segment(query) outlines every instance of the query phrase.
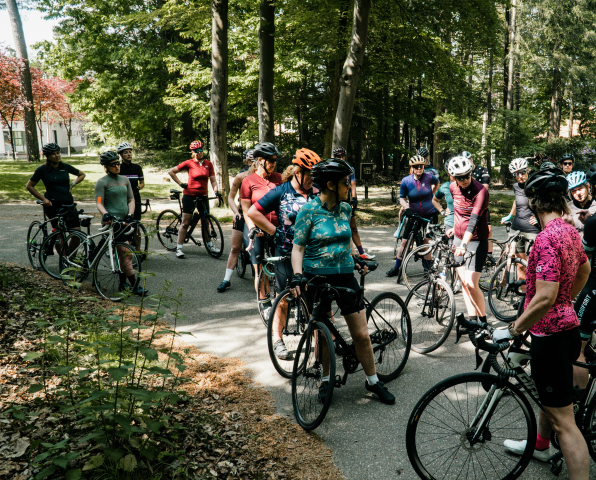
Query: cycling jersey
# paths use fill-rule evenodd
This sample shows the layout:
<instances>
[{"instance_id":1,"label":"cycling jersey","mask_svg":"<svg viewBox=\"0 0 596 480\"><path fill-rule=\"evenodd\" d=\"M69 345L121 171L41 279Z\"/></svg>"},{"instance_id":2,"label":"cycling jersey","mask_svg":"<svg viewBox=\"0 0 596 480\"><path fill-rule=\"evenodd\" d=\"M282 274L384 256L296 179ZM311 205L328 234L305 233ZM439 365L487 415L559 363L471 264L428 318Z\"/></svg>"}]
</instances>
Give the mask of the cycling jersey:
<instances>
[{"instance_id":1,"label":"cycling jersey","mask_svg":"<svg viewBox=\"0 0 596 480\"><path fill-rule=\"evenodd\" d=\"M487 185L490 183L491 178L488 169L485 168L479 165L477 165L471 173L473 179L477 181L482 184Z\"/></svg>"},{"instance_id":2,"label":"cycling jersey","mask_svg":"<svg viewBox=\"0 0 596 480\"><path fill-rule=\"evenodd\" d=\"M70 183L69 174L79 176L79 170L69 164L60 162L57 168L53 168L47 164L37 168L30 179L31 181L36 183L42 181L46 190L44 196L52 202L57 202L66 205L74 203L72 194L70 192Z\"/></svg>"},{"instance_id":3,"label":"cycling jersey","mask_svg":"<svg viewBox=\"0 0 596 480\"><path fill-rule=\"evenodd\" d=\"M571 198L567 203L570 210L570 216L574 222L574 226L582 235L584 230L584 225L579 219L579 212L587 210L592 215L596 214L596 200L592 199L586 203L583 207L575 199ZM570 193L568 197L573 197Z\"/></svg>"},{"instance_id":4,"label":"cycling jersey","mask_svg":"<svg viewBox=\"0 0 596 480\"><path fill-rule=\"evenodd\" d=\"M142 168L140 165L132 163L122 162L120 169L120 175L128 178L130 182L134 197L140 202L140 197L139 182L144 182L144 177Z\"/></svg>"},{"instance_id":5,"label":"cycling jersey","mask_svg":"<svg viewBox=\"0 0 596 480\"><path fill-rule=\"evenodd\" d=\"M348 177L348 181L350 185L350 186L348 189L348 195L347 199L348 203L351 201L352 197L352 188L351 186L352 182L356 182L355 172L353 167L351 167L352 171L352 172Z\"/></svg>"},{"instance_id":6,"label":"cycling jersey","mask_svg":"<svg viewBox=\"0 0 596 480\"><path fill-rule=\"evenodd\" d=\"M400 185L400 198L408 199L410 210L415 213L425 218L438 212L432 203L433 195L433 187L439 183L438 179L429 173L423 173L419 181L413 173L403 179Z\"/></svg>"},{"instance_id":7,"label":"cycling jersey","mask_svg":"<svg viewBox=\"0 0 596 480\"><path fill-rule=\"evenodd\" d=\"M210 177L215 176L213 165L209 160L204 159L201 161L197 161L193 159L189 159L179 164L176 168L181 171L188 171L188 187L182 190L185 195L202 196L208 195L208 181Z\"/></svg>"},{"instance_id":8,"label":"cycling jersey","mask_svg":"<svg viewBox=\"0 0 596 480\"><path fill-rule=\"evenodd\" d=\"M114 216L117 220L121 220L129 214L128 202L134 198L130 182L127 178L120 175L114 175L108 174L98 180L95 186L95 197L97 203L102 203L107 212Z\"/></svg>"},{"instance_id":9,"label":"cycling jersey","mask_svg":"<svg viewBox=\"0 0 596 480\"><path fill-rule=\"evenodd\" d=\"M579 266L588 261L582 245L579 233L561 218L557 218L547 223L543 231L538 234L528 259L528 265L526 271L526 278L527 290L525 304L525 309L536 294L536 280L560 283L555 303L541 320L536 323L529 331L535 335L549 335L574 328L580 325L571 300L570 294Z\"/></svg>"},{"instance_id":10,"label":"cycling jersey","mask_svg":"<svg viewBox=\"0 0 596 480\"><path fill-rule=\"evenodd\" d=\"M305 273L324 275L352 273L354 266L350 248L351 234L350 222L351 214L351 206L344 202L339 202L331 213L321 201L319 197L315 197L301 208L297 216L294 228L294 244L305 247L303 266Z\"/></svg>"},{"instance_id":11,"label":"cycling jersey","mask_svg":"<svg viewBox=\"0 0 596 480\"><path fill-rule=\"evenodd\" d=\"M240 191L240 198L243 200L250 200L252 206L253 205L269 192L282 182L281 174L277 172L272 172L267 178L263 178L256 172L247 176L243 179ZM266 217L273 225L278 226L278 220L276 212L272 210Z\"/></svg>"},{"instance_id":12,"label":"cycling jersey","mask_svg":"<svg viewBox=\"0 0 596 480\"><path fill-rule=\"evenodd\" d=\"M451 182L445 182L440 186L435 195L438 200L445 199L447 206L451 213L444 219L444 223L445 227L453 228L454 224L454 211L453 198L449 189Z\"/></svg>"},{"instance_id":13,"label":"cycling jersey","mask_svg":"<svg viewBox=\"0 0 596 480\"><path fill-rule=\"evenodd\" d=\"M584 229L583 244L584 250L587 254L591 255L591 271L589 279L596 281L596 214L595 214L588 218L585 224Z\"/></svg>"},{"instance_id":14,"label":"cycling jersey","mask_svg":"<svg viewBox=\"0 0 596 480\"><path fill-rule=\"evenodd\" d=\"M522 232L536 234L540 232L540 230L537 225L530 224L529 221L533 214L529 207L529 200L524 191L525 184L516 183L513 185L513 189L515 196L516 214L512 222L512 228Z\"/></svg>"},{"instance_id":15,"label":"cycling jersey","mask_svg":"<svg viewBox=\"0 0 596 480\"><path fill-rule=\"evenodd\" d=\"M487 189L480 183L473 179L467 188L463 189L455 182L451 183L449 188L453 198L455 216L454 221L454 235L458 238L462 239L466 231L474 232L471 240L487 240L489 237L487 218L488 214L489 194Z\"/></svg>"},{"instance_id":16,"label":"cycling jersey","mask_svg":"<svg viewBox=\"0 0 596 480\"><path fill-rule=\"evenodd\" d=\"M428 165L424 167L424 171L425 173L429 173L434 176L438 179L439 178L439 174L437 170L433 167L430 165Z\"/></svg>"}]
</instances>

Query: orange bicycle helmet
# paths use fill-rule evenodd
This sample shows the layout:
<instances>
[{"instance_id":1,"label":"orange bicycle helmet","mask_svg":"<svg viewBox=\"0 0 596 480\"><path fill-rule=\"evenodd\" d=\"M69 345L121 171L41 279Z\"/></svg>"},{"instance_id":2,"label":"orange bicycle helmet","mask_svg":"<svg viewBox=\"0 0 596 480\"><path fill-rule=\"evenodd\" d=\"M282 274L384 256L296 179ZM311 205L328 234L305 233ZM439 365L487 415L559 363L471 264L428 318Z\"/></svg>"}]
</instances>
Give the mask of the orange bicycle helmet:
<instances>
[{"instance_id":1,"label":"orange bicycle helmet","mask_svg":"<svg viewBox=\"0 0 596 480\"><path fill-rule=\"evenodd\" d=\"M315 165L321 161L320 157L316 153L311 150L304 148L297 150L292 163L309 170Z\"/></svg>"},{"instance_id":2,"label":"orange bicycle helmet","mask_svg":"<svg viewBox=\"0 0 596 480\"><path fill-rule=\"evenodd\" d=\"M194 141L190 144L190 150L203 148L204 145L202 141L198 140Z\"/></svg>"}]
</instances>

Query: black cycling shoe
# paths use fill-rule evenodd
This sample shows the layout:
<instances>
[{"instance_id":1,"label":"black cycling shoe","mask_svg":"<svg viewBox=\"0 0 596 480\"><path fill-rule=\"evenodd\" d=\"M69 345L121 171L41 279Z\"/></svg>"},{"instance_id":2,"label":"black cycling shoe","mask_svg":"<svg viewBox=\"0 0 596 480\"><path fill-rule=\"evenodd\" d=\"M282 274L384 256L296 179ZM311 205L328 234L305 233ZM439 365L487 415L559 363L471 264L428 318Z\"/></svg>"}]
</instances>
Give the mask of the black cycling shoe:
<instances>
[{"instance_id":1,"label":"black cycling shoe","mask_svg":"<svg viewBox=\"0 0 596 480\"><path fill-rule=\"evenodd\" d=\"M226 291L227 289L231 287L231 282L225 280L221 282L221 284L217 287L217 291L221 293Z\"/></svg>"},{"instance_id":2,"label":"black cycling shoe","mask_svg":"<svg viewBox=\"0 0 596 480\"><path fill-rule=\"evenodd\" d=\"M318 396L320 402L324 404L328 396L328 394L330 386L329 381L323 381L319 387L319 391Z\"/></svg>"},{"instance_id":3,"label":"black cycling shoe","mask_svg":"<svg viewBox=\"0 0 596 480\"><path fill-rule=\"evenodd\" d=\"M365 386L366 390L372 392L378 396L380 401L385 404L392 405L395 403L395 395L391 394L381 381L378 382L372 386L368 384L368 381L365 381Z\"/></svg>"},{"instance_id":4,"label":"black cycling shoe","mask_svg":"<svg viewBox=\"0 0 596 480\"><path fill-rule=\"evenodd\" d=\"M386 276L388 277L392 277L400 275L399 274L399 268L395 267L393 267L388 271L386 272Z\"/></svg>"}]
</instances>

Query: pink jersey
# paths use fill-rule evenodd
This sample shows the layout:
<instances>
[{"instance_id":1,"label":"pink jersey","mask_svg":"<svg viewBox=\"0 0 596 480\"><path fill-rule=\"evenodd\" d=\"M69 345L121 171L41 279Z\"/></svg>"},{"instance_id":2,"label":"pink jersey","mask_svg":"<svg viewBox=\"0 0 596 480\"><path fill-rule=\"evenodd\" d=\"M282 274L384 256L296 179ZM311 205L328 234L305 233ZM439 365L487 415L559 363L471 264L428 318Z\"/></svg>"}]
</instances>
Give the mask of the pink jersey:
<instances>
[{"instance_id":1,"label":"pink jersey","mask_svg":"<svg viewBox=\"0 0 596 480\"><path fill-rule=\"evenodd\" d=\"M529 256L526 276L527 290L525 304L526 308L536 293L536 280L559 283L559 290L555 303L543 318L530 329L531 334L542 335L548 335L578 327L580 323L574 309L570 296L571 291L579 266L586 262L587 258L582 245L582 241L576 229L561 218L557 218L549 222L544 230L538 234Z\"/></svg>"}]
</instances>

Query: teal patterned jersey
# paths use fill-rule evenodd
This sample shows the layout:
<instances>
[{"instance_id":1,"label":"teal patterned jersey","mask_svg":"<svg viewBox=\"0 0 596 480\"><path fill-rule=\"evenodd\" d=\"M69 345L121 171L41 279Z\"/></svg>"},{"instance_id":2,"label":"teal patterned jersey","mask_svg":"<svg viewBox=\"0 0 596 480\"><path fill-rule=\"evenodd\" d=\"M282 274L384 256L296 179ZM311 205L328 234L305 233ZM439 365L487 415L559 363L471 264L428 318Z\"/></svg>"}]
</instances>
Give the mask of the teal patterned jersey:
<instances>
[{"instance_id":1,"label":"teal patterned jersey","mask_svg":"<svg viewBox=\"0 0 596 480\"><path fill-rule=\"evenodd\" d=\"M354 266L350 248L351 229L349 224L352 210L349 204L342 202L336 205L332 213L321 201L319 197L315 197L299 210L294 228L294 244L305 247L305 253L303 263L303 269L305 273L322 275L352 273Z\"/></svg>"}]
</instances>

